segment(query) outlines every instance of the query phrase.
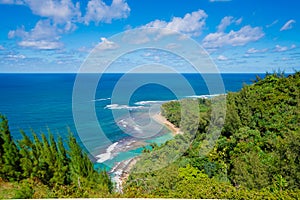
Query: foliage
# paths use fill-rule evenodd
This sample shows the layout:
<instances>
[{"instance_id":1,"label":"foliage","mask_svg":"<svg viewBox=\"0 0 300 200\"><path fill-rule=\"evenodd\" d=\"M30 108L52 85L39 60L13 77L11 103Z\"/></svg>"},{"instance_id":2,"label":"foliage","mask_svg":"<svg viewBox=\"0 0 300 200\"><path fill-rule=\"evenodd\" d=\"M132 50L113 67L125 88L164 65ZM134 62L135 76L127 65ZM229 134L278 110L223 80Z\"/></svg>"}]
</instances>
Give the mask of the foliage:
<instances>
[{"instance_id":1,"label":"foliage","mask_svg":"<svg viewBox=\"0 0 300 200\"><path fill-rule=\"evenodd\" d=\"M178 134L174 138L161 145L151 144L151 148L145 149L139 160L131 171L126 183L123 187L123 194L114 194L112 182L105 171L95 171L87 154L81 149L74 136L69 132L68 146L66 149L60 137L57 142L49 130L48 137L43 133L40 138L33 132L31 138L22 131L23 139L16 143L10 135L7 119L0 114L0 198L44 198L99 197L190 198L259 199L300 199L300 80L300 71L292 75L286 76L277 73L269 74L262 80L259 76L253 85L245 85L240 92L226 94L226 103L222 100L223 96L210 99L186 99L179 101L171 101L162 105L161 112L168 120L181 129L184 134ZM218 127L222 127L221 135L216 134L208 135L209 131L215 132ZM216 108L226 108L226 116Z\"/></svg>"},{"instance_id":2,"label":"foliage","mask_svg":"<svg viewBox=\"0 0 300 200\"><path fill-rule=\"evenodd\" d=\"M0 161L0 177L10 180L18 180L20 175L19 166L20 166L19 161L20 161L19 152L16 145L13 140L10 134L8 123L8 121L5 117L0 115L0 136L2 144L1 143L0 150L1 154Z\"/></svg>"},{"instance_id":3,"label":"foliage","mask_svg":"<svg viewBox=\"0 0 300 200\"><path fill-rule=\"evenodd\" d=\"M21 132L23 139L15 143L10 133L8 125L8 121L4 116L0 115L0 150L1 154L0 161L0 176L1 180L12 182L16 184L16 188L14 194L6 198L31 198L64 197L94 197L98 196L107 197L112 191L112 183L108 175L105 171L96 171L93 167L93 165L88 156L81 148L77 142L73 134L69 131L68 149L67 151L61 138L56 141L52 133L49 130L48 137L42 133L40 139L36 133L32 132L32 139L22 131Z\"/></svg>"},{"instance_id":4,"label":"foliage","mask_svg":"<svg viewBox=\"0 0 300 200\"><path fill-rule=\"evenodd\" d=\"M213 113L212 103L216 99L199 99L199 115L198 120L199 124L197 132L192 137L188 128L192 124L182 124L182 116L192 117L191 113L182 113L182 101L172 101L162 105L161 112L170 122L184 130L184 134L180 135L151 151L145 151L133 170L124 188L126 197L153 197L176 198L212 198L247 199L300 199L300 193L300 89L300 71L286 77L279 73L269 74L263 79L258 77L254 84L244 86L241 91L234 93L228 93L226 97L226 116ZM201 154L202 147L207 145L207 132L213 123L223 125L221 134L212 150L206 154ZM167 149L171 158L177 155L176 147L185 146L179 142L187 142L188 149L173 162L163 168L156 167L156 171L152 171L156 165L161 165L166 159L167 152L162 149ZM216 122L223 117L225 117L225 122ZM133 173L141 169L145 173Z\"/></svg>"}]
</instances>

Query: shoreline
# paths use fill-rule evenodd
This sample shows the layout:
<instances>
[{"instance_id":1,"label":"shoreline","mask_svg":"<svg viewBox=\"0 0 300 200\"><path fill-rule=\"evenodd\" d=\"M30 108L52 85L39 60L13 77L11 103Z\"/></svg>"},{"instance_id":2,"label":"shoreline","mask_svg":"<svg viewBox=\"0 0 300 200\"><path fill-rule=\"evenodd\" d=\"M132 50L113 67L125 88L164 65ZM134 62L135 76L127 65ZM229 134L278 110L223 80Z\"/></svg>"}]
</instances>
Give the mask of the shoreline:
<instances>
[{"instance_id":1,"label":"shoreline","mask_svg":"<svg viewBox=\"0 0 300 200\"><path fill-rule=\"evenodd\" d=\"M138 160L140 159L139 156L137 156L132 158L131 158L117 163L111 170L111 171L108 173L116 175L111 179L115 182L116 186L116 191L122 193L123 187L123 185L127 180L129 176L131 170Z\"/></svg>"},{"instance_id":2,"label":"shoreline","mask_svg":"<svg viewBox=\"0 0 300 200\"><path fill-rule=\"evenodd\" d=\"M101 151L103 152L96 153L95 160L96 163L102 163L106 161L111 159L111 156L113 156L118 152L125 152L133 150L144 146L148 144L147 143L143 141L135 140L126 140L124 139L114 143L107 147L105 152ZM116 166L115 164L114 166Z\"/></svg>"},{"instance_id":3,"label":"shoreline","mask_svg":"<svg viewBox=\"0 0 300 200\"><path fill-rule=\"evenodd\" d=\"M123 186L122 186L127 180L129 176L130 172L136 163L140 158L141 157L137 156L132 158L116 163L116 165L111 169L109 173L115 175L112 180L116 183L116 189L117 191L122 193ZM175 136L179 134L183 134L183 133L180 129L170 122L159 112L150 117L158 123L164 126L171 131L172 135Z\"/></svg>"},{"instance_id":4,"label":"shoreline","mask_svg":"<svg viewBox=\"0 0 300 200\"><path fill-rule=\"evenodd\" d=\"M180 134L184 134L183 133L180 129L180 128L177 127L169 121L163 116L162 117L161 112L158 113L152 116L152 120L153 119L157 122L165 126L171 131L173 136Z\"/></svg>"}]
</instances>

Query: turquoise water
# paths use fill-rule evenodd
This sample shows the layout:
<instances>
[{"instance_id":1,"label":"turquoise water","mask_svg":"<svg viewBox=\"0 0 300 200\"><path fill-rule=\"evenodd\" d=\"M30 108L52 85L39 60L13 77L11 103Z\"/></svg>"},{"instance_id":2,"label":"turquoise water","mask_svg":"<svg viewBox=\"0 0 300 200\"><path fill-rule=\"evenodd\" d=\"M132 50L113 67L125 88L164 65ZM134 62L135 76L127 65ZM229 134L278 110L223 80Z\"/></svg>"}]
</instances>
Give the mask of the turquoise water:
<instances>
[{"instance_id":1,"label":"turquoise water","mask_svg":"<svg viewBox=\"0 0 300 200\"><path fill-rule=\"evenodd\" d=\"M171 132L169 132L165 134L156 138L147 140L147 142L151 143L155 143L159 145L163 144L164 142L173 138L173 136Z\"/></svg>"},{"instance_id":2,"label":"turquoise water","mask_svg":"<svg viewBox=\"0 0 300 200\"><path fill-rule=\"evenodd\" d=\"M169 129L163 128L154 134L150 131L162 125L160 125L154 122L152 127L148 127L149 131L144 130L139 130L139 125L143 126L149 123L151 120L147 114L150 107L154 104L159 105L166 101L187 97L193 95L207 95L209 92L205 82L199 74L183 74L196 93L191 95L176 79L173 74L132 74L127 81L122 83L120 93L116 94L115 98L112 98L115 87L123 74L104 74L101 78L93 98L85 97L84 92L80 101L72 104L73 87L76 78L76 74L0 74L0 113L6 115L9 120L9 126L15 140L21 139L20 128L29 134L32 128L38 135L42 132L47 133L48 128L52 131L55 136L61 136L67 138L67 128L68 126L78 139L81 145L88 150L91 155L91 159L96 163L99 159L98 154L103 162L98 162L97 166L111 168L115 163L132 157L140 154L143 149L142 147L132 150L128 150L131 142L143 141L147 143L154 142L160 144L172 138ZM222 78L225 86L225 92L240 90L245 83L250 84L255 78L256 74L222 74ZM140 80L148 80L148 84L143 85L137 88L132 94L128 101L125 97L126 90ZM82 114L87 120L76 126L74 120L74 116L72 110L74 106L82 110ZM168 80L171 87L176 89L177 95L166 86L156 84L160 80ZM96 120L89 118L90 114L85 112L87 107L94 108L97 118ZM95 74L86 74L87 80L84 85L87 89L91 86L89 80L99 75ZM129 116L136 119L137 124L130 124ZM99 133L96 125L101 126L103 132ZM130 115L126 115L129 111Z\"/></svg>"}]
</instances>

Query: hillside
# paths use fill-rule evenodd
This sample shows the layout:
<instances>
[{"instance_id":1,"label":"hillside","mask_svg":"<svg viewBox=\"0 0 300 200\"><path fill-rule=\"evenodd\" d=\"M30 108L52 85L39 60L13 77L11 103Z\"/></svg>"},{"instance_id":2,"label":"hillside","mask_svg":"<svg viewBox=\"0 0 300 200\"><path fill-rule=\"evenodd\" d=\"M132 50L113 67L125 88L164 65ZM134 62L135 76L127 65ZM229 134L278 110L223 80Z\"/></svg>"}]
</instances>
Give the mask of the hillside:
<instances>
[{"instance_id":1,"label":"hillside","mask_svg":"<svg viewBox=\"0 0 300 200\"><path fill-rule=\"evenodd\" d=\"M125 186L124 192L127 197L200 198L217 198L260 199L264 198L277 199L285 198L289 199L300 198L300 85L300 72L286 77L282 74L267 74L264 80L258 77L252 85L245 85L238 93L228 93L226 100L226 117L222 132L212 150L207 156L199 154L204 142L205 135L211 120L211 100L199 100L199 126L195 135L189 133L189 125L183 123L180 128L185 132L183 136L177 136L172 140L161 146L155 146L151 152L144 153L132 172ZM181 105L190 104L192 100L171 101L162 106L162 114L171 122L177 126L181 123ZM176 153L181 152L180 147L187 150L179 157L168 163L168 158L176 156ZM197 118L195 113L184 113L192 117ZM166 166L159 169L162 164Z\"/></svg>"},{"instance_id":2,"label":"hillside","mask_svg":"<svg viewBox=\"0 0 300 200\"><path fill-rule=\"evenodd\" d=\"M49 130L48 137L44 134L38 135L32 131L32 135L28 136L25 132L21 131L23 139L18 141L14 141L9 131L8 121L4 116L0 115L0 199L17 198L54 198L87 197L108 197L112 191L113 186L109 176L105 171L96 171L87 154L83 151L70 131L68 140L63 142L62 138L55 139L52 133ZM67 148L64 146L67 142Z\"/></svg>"},{"instance_id":3,"label":"hillside","mask_svg":"<svg viewBox=\"0 0 300 200\"><path fill-rule=\"evenodd\" d=\"M34 198L105 197L145 197L168 198L218 198L241 199L300 199L300 71L287 77L282 74L267 74L264 79L257 78L252 85L245 85L241 91L209 99L185 99L178 101L171 101L162 105L161 114L181 130L185 134L177 134L174 138L161 145L151 144L152 150L146 149L132 169L127 181L123 186L123 194L114 192L113 184L105 171L96 171L87 155L79 146L71 132L67 141L63 142L61 138L55 139L51 132L38 136L33 131L30 136L21 131L24 139L17 141L13 140L8 127L8 120L0 114L0 198ZM215 131L219 127L223 127L220 135L208 136L208 131ZM209 138L215 140L213 147L209 148ZM217 109L213 109L213 105L217 108L226 108L226 114ZM208 151L203 154L203 149Z\"/></svg>"}]
</instances>

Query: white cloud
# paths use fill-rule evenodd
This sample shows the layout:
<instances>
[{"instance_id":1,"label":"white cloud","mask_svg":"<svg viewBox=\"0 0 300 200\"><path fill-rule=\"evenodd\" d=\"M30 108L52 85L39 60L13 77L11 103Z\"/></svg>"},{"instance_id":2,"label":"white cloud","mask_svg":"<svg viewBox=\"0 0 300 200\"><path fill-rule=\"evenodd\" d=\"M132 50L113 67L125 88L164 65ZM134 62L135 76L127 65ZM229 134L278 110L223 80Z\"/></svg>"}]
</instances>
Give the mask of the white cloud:
<instances>
[{"instance_id":1,"label":"white cloud","mask_svg":"<svg viewBox=\"0 0 300 200\"><path fill-rule=\"evenodd\" d=\"M291 58L283 57L282 60L285 61L291 60Z\"/></svg>"},{"instance_id":2,"label":"white cloud","mask_svg":"<svg viewBox=\"0 0 300 200\"><path fill-rule=\"evenodd\" d=\"M119 46L114 42L110 41L106 38L102 37L101 39L100 37L101 41L97 47L98 49L105 50L110 50L117 49Z\"/></svg>"},{"instance_id":3,"label":"white cloud","mask_svg":"<svg viewBox=\"0 0 300 200\"><path fill-rule=\"evenodd\" d=\"M171 21L169 22L164 21L160 20L156 20L149 23L142 27L145 28L164 28L168 29L192 36L199 36L202 32L203 28L205 27L205 23L206 19L208 16L203 10L199 10L191 13L187 13L183 18L179 17L173 17Z\"/></svg>"},{"instance_id":4,"label":"white cloud","mask_svg":"<svg viewBox=\"0 0 300 200\"><path fill-rule=\"evenodd\" d=\"M8 33L8 37L11 38L21 38L21 41L17 44L23 47L29 47L37 49L45 50L58 49L62 47L63 45L59 41L60 38L59 33L62 32L57 26L50 22L50 20L41 20L39 21L38 21L34 28L27 32L24 27L20 28L16 30L13 30Z\"/></svg>"},{"instance_id":5,"label":"white cloud","mask_svg":"<svg viewBox=\"0 0 300 200\"><path fill-rule=\"evenodd\" d=\"M63 30L59 32L63 32L67 33L75 31L77 28L77 26L75 24L70 21L66 22L65 24L63 28L62 26Z\"/></svg>"},{"instance_id":6,"label":"white cloud","mask_svg":"<svg viewBox=\"0 0 300 200\"><path fill-rule=\"evenodd\" d=\"M169 49L173 49L180 48L180 45L175 43L170 43L166 45L166 48Z\"/></svg>"},{"instance_id":7,"label":"white cloud","mask_svg":"<svg viewBox=\"0 0 300 200\"><path fill-rule=\"evenodd\" d=\"M217 28L218 32L224 32L228 26L234 23L237 25L238 25L242 22L242 18L235 20L237 19L235 19L231 16L227 16L223 18Z\"/></svg>"},{"instance_id":8,"label":"white cloud","mask_svg":"<svg viewBox=\"0 0 300 200\"><path fill-rule=\"evenodd\" d=\"M276 20L274 21L270 24L266 25L267 28L269 28L273 26L279 22L279 20Z\"/></svg>"},{"instance_id":9,"label":"white cloud","mask_svg":"<svg viewBox=\"0 0 300 200\"><path fill-rule=\"evenodd\" d=\"M296 21L292 19L288 21L281 27L280 31L283 31L288 30L293 28L293 24L297 22Z\"/></svg>"},{"instance_id":10,"label":"white cloud","mask_svg":"<svg viewBox=\"0 0 300 200\"><path fill-rule=\"evenodd\" d=\"M157 56L155 56L152 58L156 61L159 61L160 59L160 57L156 55Z\"/></svg>"},{"instance_id":11,"label":"white cloud","mask_svg":"<svg viewBox=\"0 0 300 200\"><path fill-rule=\"evenodd\" d=\"M76 23L85 23L87 24L92 21L96 23L103 22L110 23L112 19L119 19L128 17L130 9L125 0L113 0L110 6L106 5L102 0L89 0L87 4L86 15L82 17L79 1L75 3L71 0L0 0L0 4L21 4L30 8L33 14L40 16L43 20L38 21L34 28L28 31L26 31L24 26L15 30L11 30L8 34L9 38L18 38L22 39L17 43L23 47L29 47L39 49L58 49L63 47L63 45L59 40L61 35L72 32L77 28Z\"/></svg>"},{"instance_id":12,"label":"white cloud","mask_svg":"<svg viewBox=\"0 0 300 200\"><path fill-rule=\"evenodd\" d=\"M218 25L217 30L218 28L218 32L222 32L225 31L226 28L233 23L233 17L231 16L227 16L225 17L220 21L222 22Z\"/></svg>"},{"instance_id":13,"label":"white cloud","mask_svg":"<svg viewBox=\"0 0 300 200\"><path fill-rule=\"evenodd\" d=\"M76 50L79 52L88 53L92 51L92 48L84 46L81 47Z\"/></svg>"},{"instance_id":14,"label":"white cloud","mask_svg":"<svg viewBox=\"0 0 300 200\"><path fill-rule=\"evenodd\" d=\"M34 14L47 19L39 20L34 27L30 31L26 31L24 26L15 30L11 30L8 34L9 38L18 38L22 39L18 43L19 46L45 50L57 49L62 48L63 44L59 40L61 34L72 32L77 28L75 24L79 20L81 15L79 3L73 4L72 0L45 0L41 1L37 0L22 0L22 3L30 8L33 14ZM18 4L21 0L16 1L9 1L14 4Z\"/></svg>"},{"instance_id":15,"label":"white cloud","mask_svg":"<svg viewBox=\"0 0 300 200\"><path fill-rule=\"evenodd\" d=\"M39 16L48 18L52 20L56 23L62 23L62 24L66 23L70 21L77 21L80 17L81 15L79 1L75 4L73 4L72 0L19 0L0 0L0 4L7 4L24 5L28 6L31 9L32 13Z\"/></svg>"},{"instance_id":16,"label":"white cloud","mask_svg":"<svg viewBox=\"0 0 300 200\"><path fill-rule=\"evenodd\" d=\"M261 49L251 48L249 49L248 49L246 53L248 54L263 53L267 52L268 50L268 48Z\"/></svg>"},{"instance_id":17,"label":"white cloud","mask_svg":"<svg viewBox=\"0 0 300 200\"><path fill-rule=\"evenodd\" d=\"M25 3L21 0L0 0L0 4L12 4L21 5Z\"/></svg>"},{"instance_id":18,"label":"white cloud","mask_svg":"<svg viewBox=\"0 0 300 200\"><path fill-rule=\"evenodd\" d=\"M288 47L284 46L276 45L274 51L277 52L283 52L288 50Z\"/></svg>"},{"instance_id":19,"label":"white cloud","mask_svg":"<svg viewBox=\"0 0 300 200\"><path fill-rule=\"evenodd\" d=\"M153 54L149 52L145 52L147 53L143 54L143 56L148 57L152 56Z\"/></svg>"},{"instance_id":20,"label":"white cloud","mask_svg":"<svg viewBox=\"0 0 300 200\"><path fill-rule=\"evenodd\" d=\"M62 24L71 23L84 23L88 24L93 21L97 24L100 22L110 23L114 19L127 18L130 12L130 8L125 0L112 0L112 4L110 6L106 4L103 0L90 0L87 2L86 13L83 18L82 15L79 1L75 3L71 0L0 0L0 4L7 4L24 5L28 6L31 10L33 14L53 20L56 23Z\"/></svg>"},{"instance_id":21,"label":"white cloud","mask_svg":"<svg viewBox=\"0 0 300 200\"><path fill-rule=\"evenodd\" d=\"M5 50L5 49L1 44L0 46L0 50Z\"/></svg>"},{"instance_id":22,"label":"white cloud","mask_svg":"<svg viewBox=\"0 0 300 200\"><path fill-rule=\"evenodd\" d=\"M34 14L44 17L52 18L55 22L60 23L64 23L71 20L71 19L79 17L81 15L80 12L79 3L75 3L77 4L75 6L71 0L60 0L62 1L46 0L41 1L39 0L25 0L26 3L30 8Z\"/></svg>"},{"instance_id":23,"label":"white cloud","mask_svg":"<svg viewBox=\"0 0 300 200\"><path fill-rule=\"evenodd\" d=\"M242 17L240 18L236 20L235 19L235 24L238 25L240 25L242 23L243 19Z\"/></svg>"},{"instance_id":24,"label":"white cloud","mask_svg":"<svg viewBox=\"0 0 300 200\"><path fill-rule=\"evenodd\" d=\"M8 35L10 38L15 37L19 37L31 39L38 39L57 38L58 36L58 32L56 28L50 21L51 20L42 20L38 21L34 28L29 32L26 32L23 27L14 31L10 31Z\"/></svg>"},{"instance_id":25,"label":"white cloud","mask_svg":"<svg viewBox=\"0 0 300 200\"><path fill-rule=\"evenodd\" d=\"M223 55L219 55L217 59L220 61L227 61L229 59L227 57Z\"/></svg>"},{"instance_id":26,"label":"white cloud","mask_svg":"<svg viewBox=\"0 0 300 200\"><path fill-rule=\"evenodd\" d=\"M294 44L292 44L291 47L285 46L276 45L274 51L277 52L283 52L297 48L296 47L296 45Z\"/></svg>"},{"instance_id":27,"label":"white cloud","mask_svg":"<svg viewBox=\"0 0 300 200\"><path fill-rule=\"evenodd\" d=\"M261 28L259 27L254 27L254 28L248 25L243 27L240 30L236 31L231 30L229 33L219 32L208 34L203 40L203 46L206 48L219 48L225 46L242 46L250 42L252 42L256 41L260 39L265 35Z\"/></svg>"},{"instance_id":28,"label":"white cloud","mask_svg":"<svg viewBox=\"0 0 300 200\"><path fill-rule=\"evenodd\" d=\"M26 40L18 43L18 45L24 47L28 47L36 49L45 50L51 50L58 49L62 48L63 44L57 41L50 41L44 40L34 41Z\"/></svg>"},{"instance_id":29,"label":"white cloud","mask_svg":"<svg viewBox=\"0 0 300 200\"><path fill-rule=\"evenodd\" d=\"M13 60L24 59L27 57L21 54L10 54L6 56L7 58Z\"/></svg>"},{"instance_id":30,"label":"white cloud","mask_svg":"<svg viewBox=\"0 0 300 200\"><path fill-rule=\"evenodd\" d=\"M113 0L111 6L106 5L102 0L90 0L88 3L86 10L86 14L84 18L84 23L88 24L93 21L97 24L100 22L104 22L109 23L114 19L119 19L126 18L128 17L130 12L130 8L125 0Z\"/></svg>"},{"instance_id":31,"label":"white cloud","mask_svg":"<svg viewBox=\"0 0 300 200\"><path fill-rule=\"evenodd\" d=\"M296 47L295 43L294 45L293 43L290 48L291 49L295 49Z\"/></svg>"}]
</instances>

